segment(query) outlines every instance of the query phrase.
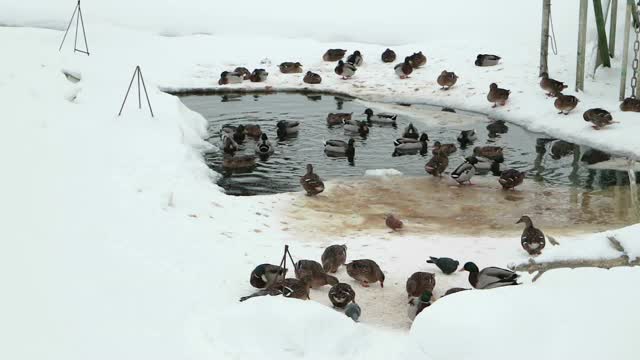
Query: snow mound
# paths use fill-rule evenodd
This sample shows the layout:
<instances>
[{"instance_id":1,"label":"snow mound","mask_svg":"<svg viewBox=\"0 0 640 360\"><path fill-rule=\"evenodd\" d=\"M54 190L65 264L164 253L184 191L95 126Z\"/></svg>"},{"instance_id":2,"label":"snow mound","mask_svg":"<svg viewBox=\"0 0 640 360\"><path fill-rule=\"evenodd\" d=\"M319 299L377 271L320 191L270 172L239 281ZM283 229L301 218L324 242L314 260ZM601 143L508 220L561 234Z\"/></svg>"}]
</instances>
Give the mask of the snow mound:
<instances>
[{"instance_id":1,"label":"snow mound","mask_svg":"<svg viewBox=\"0 0 640 360\"><path fill-rule=\"evenodd\" d=\"M399 176L403 175L403 173L395 169L370 169L365 171L365 176L376 177L395 176Z\"/></svg>"}]
</instances>

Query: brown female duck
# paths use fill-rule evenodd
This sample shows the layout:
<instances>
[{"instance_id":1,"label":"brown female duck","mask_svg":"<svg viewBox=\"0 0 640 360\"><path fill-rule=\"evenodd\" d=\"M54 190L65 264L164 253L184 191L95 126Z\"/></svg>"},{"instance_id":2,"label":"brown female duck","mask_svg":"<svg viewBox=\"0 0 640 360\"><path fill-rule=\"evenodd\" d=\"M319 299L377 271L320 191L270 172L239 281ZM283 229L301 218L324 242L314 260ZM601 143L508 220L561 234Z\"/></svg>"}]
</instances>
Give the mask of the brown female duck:
<instances>
[{"instance_id":1,"label":"brown female duck","mask_svg":"<svg viewBox=\"0 0 640 360\"><path fill-rule=\"evenodd\" d=\"M313 196L323 192L325 188L322 180L317 174L313 172L313 168L312 164L307 164L307 173L300 178L300 182L303 188L306 192L308 196Z\"/></svg>"},{"instance_id":2,"label":"brown female duck","mask_svg":"<svg viewBox=\"0 0 640 360\"><path fill-rule=\"evenodd\" d=\"M344 308L350 303L355 301L355 292L352 287L348 284L344 283L339 283L332 286L329 291L328 296L330 300L334 307L339 308Z\"/></svg>"},{"instance_id":3,"label":"brown female duck","mask_svg":"<svg viewBox=\"0 0 640 360\"><path fill-rule=\"evenodd\" d=\"M457 81L458 77L454 72L449 72L445 70L440 73L437 79L437 83L440 85L442 90L448 90L453 86L454 86Z\"/></svg>"},{"instance_id":4,"label":"brown female duck","mask_svg":"<svg viewBox=\"0 0 640 360\"><path fill-rule=\"evenodd\" d=\"M347 246L343 244L344 245L332 245L326 248L323 253L321 257L322 265L325 272L330 273L336 273L339 267L346 263L347 251Z\"/></svg>"},{"instance_id":5,"label":"brown female duck","mask_svg":"<svg viewBox=\"0 0 640 360\"><path fill-rule=\"evenodd\" d=\"M222 166L227 169L242 169L249 168L255 166L256 162L255 161L256 157L253 155L237 155L225 154L223 157L223 161Z\"/></svg>"},{"instance_id":6,"label":"brown female duck","mask_svg":"<svg viewBox=\"0 0 640 360\"><path fill-rule=\"evenodd\" d=\"M319 74L308 71L305 75L303 79L303 82L309 84L320 84L322 80L321 76Z\"/></svg>"},{"instance_id":7,"label":"brown female duck","mask_svg":"<svg viewBox=\"0 0 640 360\"><path fill-rule=\"evenodd\" d=\"M556 80L549 77L548 73L544 72L540 75L542 78L539 84L541 88L547 92L547 96L551 96L554 97L569 86L561 82Z\"/></svg>"},{"instance_id":8,"label":"brown female duck","mask_svg":"<svg viewBox=\"0 0 640 360\"><path fill-rule=\"evenodd\" d=\"M510 90L506 89L499 88L495 82L490 85L490 90L487 96L488 101L494 104L492 107L497 107L499 103L499 105L504 106L508 99L510 94Z\"/></svg>"},{"instance_id":9,"label":"brown female duck","mask_svg":"<svg viewBox=\"0 0 640 360\"><path fill-rule=\"evenodd\" d=\"M521 244L524 250L528 252L531 255L539 255L546 245L544 233L539 229L534 227L531 219L527 216L522 216L517 223L525 223L525 228L521 236Z\"/></svg>"},{"instance_id":10,"label":"brown female duck","mask_svg":"<svg viewBox=\"0 0 640 360\"><path fill-rule=\"evenodd\" d=\"M425 167L425 171L430 174L434 176L442 176L442 175L448 166L449 161L448 157L445 152L439 151L435 151L432 158L426 163Z\"/></svg>"},{"instance_id":11,"label":"brown female duck","mask_svg":"<svg viewBox=\"0 0 640 360\"><path fill-rule=\"evenodd\" d=\"M233 71L236 73L242 74L243 78L243 80L250 80L250 77L251 73L247 68L243 67L238 67Z\"/></svg>"},{"instance_id":12,"label":"brown female duck","mask_svg":"<svg viewBox=\"0 0 640 360\"><path fill-rule=\"evenodd\" d=\"M498 146L483 146L479 147L474 147L473 152L474 156L483 157L500 163L504 162L503 148Z\"/></svg>"},{"instance_id":13,"label":"brown female duck","mask_svg":"<svg viewBox=\"0 0 640 360\"><path fill-rule=\"evenodd\" d=\"M301 73L303 72L302 68L302 64L298 62L284 62L279 65L280 72L285 73L285 74L290 73Z\"/></svg>"},{"instance_id":14,"label":"brown female duck","mask_svg":"<svg viewBox=\"0 0 640 360\"><path fill-rule=\"evenodd\" d=\"M321 287L325 285L335 285L339 282L337 278L333 276L326 274L321 264L313 260L299 260L295 266L295 275L297 279L303 279L308 277L310 280L310 286L313 288L317 288Z\"/></svg>"},{"instance_id":15,"label":"brown female duck","mask_svg":"<svg viewBox=\"0 0 640 360\"><path fill-rule=\"evenodd\" d=\"M253 287L261 289L270 288L277 284L281 283L284 279L286 274L286 270L282 267L276 265L268 264L261 264L256 267L251 273L250 278L250 283Z\"/></svg>"},{"instance_id":16,"label":"brown female duck","mask_svg":"<svg viewBox=\"0 0 640 360\"><path fill-rule=\"evenodd\" d=\"M423 55L422 51L421 51L417 53L413 53L410 57L409 56L411 65L413 68L417 68L423 66L427 63L427 59L425 55Z\"/></svg>"},{"instance_id":17,"label":"brown female duck","mask_svg":"<svg viewBox=\"0 0 640 360\"><path fill-rule=\"evenodd\" d=\"M244 125L244 130L246 135L251 137L254 138L260 138L262 134L261 128L260 125L254 124L246 124L248 125Z\"/></svg>"},{"instance_id":18,"label":"brown female duck","mask_svg":"<svg viewBox=\"0 0 640 360\"><path fill-rule=\"evenodd\" d=\"M385 225L393 231L397 231L403 227L403 222L392 214L386 214L385 219Z\"/></svg>"},{"instance_id":19,"label":"brown female duck","mask_svg":"<svg viewBox=\"0 0 640 360\"><path fill-rule=\"evenodd\" d=\"M387 63L394 62L396 59L396 53L392 50L388 48L382 53L381 58L382 62Z\"/></svg>"},{"instance_id":20,"label":"brown female duck","mask_svg":"<svg viewBox=\"0 0 640 360\"><path fill-rule=\"evenodd\" d=\"M345 56L347 50L341 49L328 49L324 54L322 58L323 58L324 61L333 62L340 60Z\"/></svg>"},{"instance_id":21,"label":"brown female duck","mask_svg":"<svg viewBox=\"0 0 640 360\"><path fill-rule=\"evenodd\" d=\"M254 69L249 78L250 82L265 82L269 74L266 70L262 69Z\"/></svg>"},{"instance_id":22,"label":"brown female duck","mask_svg":"<svg viewBox=\"0 0 640 360\"><path fill-rule=\"evenodd\" d=\"M570 95L565 95L561 93L556 93L557 97L554 103L555 108L560 111L558 114L568 115L570 111L574 109L577 105L579 103L579 99L577 97Z\"/></svg>"},{"instance_id":23,"label":"brown female duck","mask_svg":"<svg viewBox=\"0 0 640 360\"><path fill-rule=\"evenodd\" d=\"M436 283L435 275L433 273L425 272L414 272L408 279L406 283L406 288L407 294L409 298L414 297L419 297L426 291L432 292L435 287Z\"/></svg>"},{"instance_id":24,"label":"brown female duck","mask_svg":"<svg viewBox=\"0 0 640 360\"><path fill-rule=\"evenodd\" d=\"M630 112L640 112L640 99L634 98L627 98L623 100L623 101L620 105L620 109L621 111Z\"/></svg>"},{"instance_id":25,"label":"brown female duck","mask_svg":"<svg viewBox=\"0 0 640 360\"><path fill-rule=\"evenodd\" d=\"M381 287L383 287L385 276L380 268L377 263L372 260L368 259L362 259L360 260L355 260L347 264L347 272L349 276L360 282L362 286L369 287L370 283L380 282Z\"/></svg>"},{"instance_id":26,"label":"brown female duck","mask_svg":"<svg viewBox=\"0 0 640 360\"><path fill-rule=\"evenodd\" d=\"M337 125L341 125L348 121L352 120L352 114L354 113L330 113L327 115L326 122L327 120L327 125L332 126Z\"/></svg>"},{"instance_id":27,"label":"brown female duck","mask_svg":"<svg viewBox=\"0 0 640 360\"><path fill-rule=\"evenodd\" d=\"M394 66L394 70L396 74L401 78L399 79L404 79L408 78L411 73L412 73L413 69L410 58L406 57L403 63L400 63Z\"/></svg>"},{"instance_id":28,"label":"brown female duck","mask_svg":"<svg viewBox=\"0 0 640 360\"><path fill-rule=\"evenodd\" d=\"M590 109L584 112L583 115L584 120L592 123L592 127L597 130L614 123L612 116L609 112L603 109L599 108L593 108L595 109Z\"/></svg>"},{"instance_id":29,"label":"brown female duck","mask_svg":"<svg viewBox=\"0 0 640 360\"><path fill-rule=\"evenodd\" d=\"M525 173L514 169L507 169L500 174L498 181L504 190L513 189L517 186L523 183L525 177Z\"/></svg>"},{"instance_id":30,"label":"brown female duck","mask_svg":"<svg viewBox=\"0 0 640 360\"><path fill-rule=\"evenodd\" d=\"M311 280L308 276L302 279L288 278L284 280L280 288L284 297L301 299L302 300L306 300L310 299L309 295L309 291L311 286Z\"/></svg>"}]
</instances>

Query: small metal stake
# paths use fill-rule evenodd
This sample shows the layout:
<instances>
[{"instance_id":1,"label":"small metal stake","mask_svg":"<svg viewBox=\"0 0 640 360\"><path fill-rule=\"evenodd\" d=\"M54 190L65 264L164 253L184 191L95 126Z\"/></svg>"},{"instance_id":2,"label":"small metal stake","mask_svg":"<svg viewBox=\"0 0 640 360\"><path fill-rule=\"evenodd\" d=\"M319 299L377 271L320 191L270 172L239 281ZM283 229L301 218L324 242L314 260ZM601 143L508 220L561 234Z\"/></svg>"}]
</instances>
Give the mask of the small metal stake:
<instances>
[{"instance_id":1,"label":"small metal stake","mask_svg":"<svg viewBox=\"0 0 640 360\"><path fill-rule=\"evenodd\" d=\"M90 56L89 51L84 23L80 4L80 0L78 0L70 21L66 30L59 48L60 52L66 39L68 33L75 17L76 21L75 37L74 42L74 52L80 52ZM81 25L82 29L82 35L84 39L85 46L85 50L79 49L77 46L78 33L78 29Z\"/></svg>"},{"instance_id":2,"label":"small metal stake","mask_svg":"<svg viewBox=\"0 0 640 360\"><path fill-rule=\"evenodd\" d=\"M141 97L140 82L142 85L149 108L152 117L155 117L151 106L146 87L141 71L140 67L136 66L131 80L126 93L119 112L118 115L119 117L121 115L125 104L132 86L135 78L138 77L137 81L138 83L138 97L139 109L141 109Z\"/></svg>"}]
</instances>

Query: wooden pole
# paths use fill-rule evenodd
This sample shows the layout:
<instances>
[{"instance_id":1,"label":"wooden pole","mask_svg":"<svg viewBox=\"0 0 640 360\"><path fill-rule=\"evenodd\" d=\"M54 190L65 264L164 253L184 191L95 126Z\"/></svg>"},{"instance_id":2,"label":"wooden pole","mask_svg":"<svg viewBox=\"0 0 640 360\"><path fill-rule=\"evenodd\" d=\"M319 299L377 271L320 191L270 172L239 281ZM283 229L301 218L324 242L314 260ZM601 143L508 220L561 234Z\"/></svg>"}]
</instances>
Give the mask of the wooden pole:
<instances>
[{"instance_id":1,"label":"wooden pole","mask_svg":"<svg viewBox=\"0 0 640 360\"><path fill-rule=\"evenodd\" d=\"M585 64L586 42L587 20L588 4L587 0L580 0L579 20L578 39L577 55L576 76L576 81L575 92L579 91L584 90L584 72Z\"/></svg>"},{"instance_id":2,"label":"wooden pole","mask_svg":"<svg viewBox=\"0 0 640 360\"><path fill-rule=\"evenodd\" d=\"M604 67L610 68L611 64L609 54L609 47L607 43L607 37L605 27L605 14L604 16L601 0L593 0L594 11L596 23L597 32L598 36L598 53L600 61Z\"/></svg>"},{"instance_id":3,"label":"wooden pole","mask_svg":"<svg viewBox=\"0 0 640 360\"><path fill-rule=\"evenodd\" d=\"M626 7L625 18L624 33L623 50L621 70L620 86L619 93L619 100L623 101L625 97L626 87L626 83L628 63L629 45L631 25L632 11L632 6L628 3Z\"/></svg>"},{"instance_id":4,"label":"wooden pole","mask_svg":"<svg viewBox=\"0 0 640 360\"><path fill-rule=\"evenodd\" d=\"M549 18L550 14L551 0L542 0L543 5L542 10L542 21L540 57L540 61L539 76L544 72L548 73L548 56L549 34Z\"/></svg>"},{"instance_id":5,"label":"wooden pole","mask_svg":"<svg viewBox=\"0 0 640 360\"><path fill-rule=\"evenodd\" d=\"M611 5L611 11L609 35L609 54L612 59L615 55L615 46L616 36L617 20L618 0L612 0Z\"/></svg>"}]
</instances>

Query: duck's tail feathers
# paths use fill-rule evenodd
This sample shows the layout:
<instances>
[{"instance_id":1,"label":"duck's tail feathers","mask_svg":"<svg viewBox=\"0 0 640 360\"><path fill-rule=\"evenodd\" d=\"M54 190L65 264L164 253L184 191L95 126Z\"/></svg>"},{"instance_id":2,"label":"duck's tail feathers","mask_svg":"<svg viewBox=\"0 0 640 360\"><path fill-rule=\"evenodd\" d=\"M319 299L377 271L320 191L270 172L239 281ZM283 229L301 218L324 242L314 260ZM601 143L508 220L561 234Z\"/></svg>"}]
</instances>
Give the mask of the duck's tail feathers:
<instances>
[{"instance_id":1,"label":"duck's tail feathers","mask_svg":"<svg viewBox=\"0 0 640 360\"><path fill-rule=\"evenodd\" d=\"M435 263L438 259L438 258L430 256L430 259L425 261L428 263L435 264Z\"/></svg>"}]
</instances>

